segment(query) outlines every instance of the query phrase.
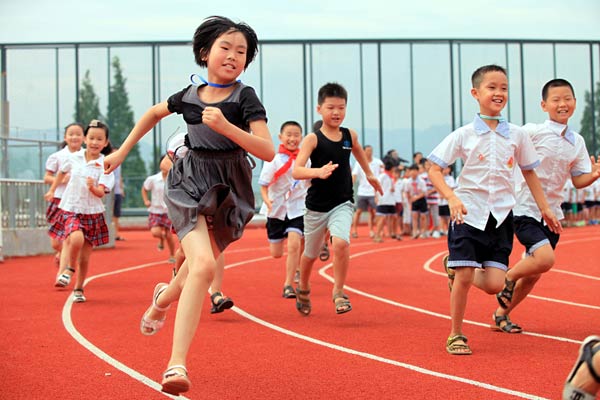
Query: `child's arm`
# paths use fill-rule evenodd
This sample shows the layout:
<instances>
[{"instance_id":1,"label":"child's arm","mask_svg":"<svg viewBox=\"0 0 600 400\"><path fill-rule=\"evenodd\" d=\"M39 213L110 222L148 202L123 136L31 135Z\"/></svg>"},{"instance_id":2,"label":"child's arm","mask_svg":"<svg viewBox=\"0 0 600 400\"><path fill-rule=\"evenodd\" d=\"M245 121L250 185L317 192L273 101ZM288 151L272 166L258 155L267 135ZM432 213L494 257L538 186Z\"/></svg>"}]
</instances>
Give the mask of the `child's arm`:
<instances>
[{"instance_id":1,"label":"child's arm","mask_svg":"<svg viewBox=\"0 0 600 400\"><path fill-rule=\"evenodd\" d=\"M272 203L271 199L268 198L268 186L261 185L260 187L260 191L262 199L266 206L269 213L270 213L272 207Z\"/></svg>"},{"instance_id":2,"label":"child's arm","mask_svg":"<svg viewBox=\"0 0 600 400\"><path fill-rule=\"evenodd\" d=\"M440 165L433 163L428 172L429 178L439 194L443 196L447 199L451 218L454 222L459 224L463 222L463 215L467 215L467 210L463 203L456 195L453 189L448 186L445 180L442 172L442 168Z\"/></svg>"},{"instance_id":3,"label":"child's arm","mask_svg":"<svg viewBox=\"0 0 600 400\"><path fill-rule=\"evenodd\" d=\"M294 167L292 171L292 177L295 179L311 179L316 178L323 179L327 179L338 166L338 164L333 164L331 161L327 164L319 168L307 168L306 164L312 152L316 148L317 142L317 138L314 133L310 133L303 140L298 154L294 163Z\"/></svg>"},{"instance_id":4,"label":"child's arm","mask_svg":"<svg viewBox=\"0 0 600 400\"><path fill-rule=\"evenodd\" d=\"M105 194L105 190L106 188L103 184L99 184L98 186L95 185L95 181L93 177L88 177L87 176L86 181L88 188L92 194L99 198L103 198Z\"/></svg>"},{"instance_id":5,"label":"child's arm","mask_svg":"<svg viewBox=\"0 0 600 400\"><path fill-rule=\"evenodd\" d=\"M58 171L51 184L50 188L44 196L45 200L50 201L54 198L54 193L56 188L63 179L66 174L65 172L59 171Z\"/></svg>"},{"instance_id":6,"label":"child's arm","mask_svg":"<svg viewBox=\"0 0 600 400\"><path fill-rule=\"evenodd\" d=\"M137 144L142 137L148 132L163 118L171 114L171 113L168 109L167 101L154 105L143 114L118 150L110 154L104 158L104 163L105 173L107 174L115 170L124 160L133 147Z\"/></svg>"},{"instance_id":7,"label":"child's arm","mask_svg":"<svg viewBox=\"0 0 600 400\"><path fill-rule=\"evenodd\" d=\"M383 190L381 184L377 178L373 173L370 168L369 163L364 152L364 150L358 141L356 132L350 129L350 133L352 138L352 153L355 158L363 170L365 174L367 179L371 185L375 190L381 194L383 194Z\"/></svg>"},{"instance_id":8,"label":"child's arm","mask_svg":"<svg viewBox=\"0 0 600 400\"><path fill-rule=\"evenodd\" d=\"M269 131L265 120L256 120L250 122L251 135L229 122L222 113L221 109L214 107L206 107L202 113L202 122L218 133L226 137L240 146L253 155L265 161L271 161L275 155L275 151Z\"/></svg>"},{"instance_id":9,"label":"child's arm","mask_svg":"<svg viewBox=\"0 0 600 400\"><path fill-rule=\"evenodd\" d=\"M150 207L151 203L148 197L147 191L143 186L141 189L141 193L143 201L146 207Z\"/></svg>"},{"instance_id":10,"label":"child's arm","mask_svg":"<svg viewBox=\"0 0 600 400\"><path fill-rule=\"evenodd\" d=\"M571 180L576 188L582 188L587 186L591 184L595 181L600 177L600 158L597 163L593 155L590 158L592 166L592 172L583 174L576 176L572 176Z\"/></svg>"},{"instance_id":11,"label":"child's arm","mask_svg":"<svg viewBox=\"0 0 600 400\"><path fill-rule=\"evenodd\" d=\"M539 208L543 218L551 231L558 234L562 231L562 226L550 208L548 204L538 177L534 170L521 170L522 174L538 207Z\"/></svg>"}]
</instances>

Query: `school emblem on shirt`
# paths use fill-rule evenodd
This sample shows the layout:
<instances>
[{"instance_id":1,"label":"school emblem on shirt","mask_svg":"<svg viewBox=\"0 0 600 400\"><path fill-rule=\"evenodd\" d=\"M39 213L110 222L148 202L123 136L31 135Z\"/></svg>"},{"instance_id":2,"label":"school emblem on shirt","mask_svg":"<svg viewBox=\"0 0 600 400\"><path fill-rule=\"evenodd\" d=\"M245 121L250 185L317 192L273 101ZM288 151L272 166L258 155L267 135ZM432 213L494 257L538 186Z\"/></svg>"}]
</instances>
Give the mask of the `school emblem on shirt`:
<instances>
[{"instance_id":1,"label":"school emblem on shirt","mask_svg":"<svg viewBox=\"0 0 600 400\"><path fill-rule=\"evenodd\" d=\"M508 161L507 164L508 168L511 169L513 168L514 164L514 160L512 156L511 156Z\"/></svg>"}]
</instances>

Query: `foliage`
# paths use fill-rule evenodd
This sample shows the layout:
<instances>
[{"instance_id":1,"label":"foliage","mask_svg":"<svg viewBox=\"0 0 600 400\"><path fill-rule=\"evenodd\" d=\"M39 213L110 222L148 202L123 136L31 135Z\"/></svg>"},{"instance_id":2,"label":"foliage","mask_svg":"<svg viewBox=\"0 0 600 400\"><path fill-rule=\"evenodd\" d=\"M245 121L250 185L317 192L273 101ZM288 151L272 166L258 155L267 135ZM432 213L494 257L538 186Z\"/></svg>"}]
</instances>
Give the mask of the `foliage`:
<instances>
[{"instance_id":1,"label":"foliage","mask_svg":"<svg viewBox=\"0 0 600 400\"><path fill-rule=\"evenodd\" d=\"M99 99L96 94L90 78L90 71L86 70L79 94L78 102L79 106L79 110L77 110L77 103L74 115L74 120L86 125L92 120L95 119L104 120L104 119L99 110Z\"/></svg>"},{"instance_id":2,"label":"foliage","mask_svg":"<svg viewBox=\"0 0 600 400\"><path fill-rule=\"evenodd\" d=\"M598 154L600 142L600 82L597 82L596 89L594 95L594 110L592 107L592 97L590 92L586 91L585 94L585 106L581 122L581 127L580 134L584 137L588 151L592 154ZM594 128L594 122L592 116L594 117L595 123L595 132L593 132Z\"/></svg>"}]
</instances>

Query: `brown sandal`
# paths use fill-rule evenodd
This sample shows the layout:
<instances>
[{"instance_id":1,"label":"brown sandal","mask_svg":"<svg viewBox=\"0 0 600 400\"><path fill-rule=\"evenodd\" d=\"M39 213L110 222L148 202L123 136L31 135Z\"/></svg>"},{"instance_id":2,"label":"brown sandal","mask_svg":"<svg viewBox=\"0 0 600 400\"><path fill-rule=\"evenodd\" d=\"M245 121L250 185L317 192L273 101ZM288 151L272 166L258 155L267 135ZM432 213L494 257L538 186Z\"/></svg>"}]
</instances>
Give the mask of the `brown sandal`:
<instances>
[{"instance_id":1,"label":"brown sandal","mask_svg":"<svg viewBox=\"0 0 600 400\"><path fill-rule=\"evenodd\" d=\"M446 349L449 354L454 355L471 355L472 353L471 349L467 344L467 337L461 334L458 334L453 336L448 337L446 345ZM464 343L455 343L458 341L462 341Z\"/></svg>"},{"instance_id":2,"label":"brown sandal","mask_svg":"<svg viewBox=\"0 0 600 400\"><path fill-rule=\"evenodd\" d=\"M303 290L298 287L296 289L296 309L303 315L308 316L311 311L311 302L309 297L310 293L310 289L307 290Z\"/></svg>"},{"instance_id":3,"label":"brown sandal","mask_svg":"<svg viewBox=\"0 0 600 400\"><path fill-rule=\"evenodd\" d=\"M348 312L352 310L352 306L349 300L348 301L348 296L346 295L342 292L337 292L333 297L333 301L335 305L335 310L337 314L342 314ZM335 301L339 299L343 299L338 301Z\"/></svg>"}]
</instances>

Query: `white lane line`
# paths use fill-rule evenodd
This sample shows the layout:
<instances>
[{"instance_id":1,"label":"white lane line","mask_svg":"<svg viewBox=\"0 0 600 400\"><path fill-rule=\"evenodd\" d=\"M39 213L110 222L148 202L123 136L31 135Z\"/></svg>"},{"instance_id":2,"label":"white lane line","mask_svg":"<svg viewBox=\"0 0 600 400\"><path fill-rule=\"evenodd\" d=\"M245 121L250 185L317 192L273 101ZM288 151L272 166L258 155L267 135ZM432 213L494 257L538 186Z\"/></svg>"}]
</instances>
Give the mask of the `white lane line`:
<instances>
[{"instance_id":1,"label":"white lane line","mask_svg":"<svg viewBox=\"0 0 600 400\"><path fill-rule=\"evenodd\" d=\"M402 368L419 373L462 383L497 392L527 399L547 400L539 396L495 386L490 384L469 379L442 373L424 368L418 366L389 359L372 354L356 350L320 340L291 331L258 318L235 306L232 310L244 317L254 322L286 335L334 350Z\"/></svg>"},{"instance_id":2,"label":"white lane line","mask_svg":"<svg viewBox=\"0 0 600 400\"><path fill-rule=\"evenodd\" d=\"M175 399L188 399L183 396L172 396L161 391L161 384L129 367L107 354L84 337L75 327L71 318L72 300L72 296L69 296L63 308L62 317L63 323L68 333L79 343L85 348L102 360L108 364L121 371L138 381L162 394L167 397ZM118 270L107 273L100 274L87 278L84 283L84 287L91 281L99 278L145 268L166 263L164 261L143 264L138 266Z\"/></svg>"},{"instance_id":3,"label":"white lane line","mask_svg":"<svg viewBox=\"0 0 600 400\"><path fill-rule=\"evenodd\" d=\"M372 299L381 302L397 307L436 317L449 320L452 318L449 315L443 314L397 302L345 285L344 289ZM533 332L524 332L521 334L564 342L568 342L581 345L582 341L563 337L547 335ZM380 248L353 254L349 258L353 258L375 253L384 251L397 250L397 247L388 247L386 248ZM435 274L446 276L446 274L435 271L431 269L430 265L433 260L447 252L445 251L436 254L424 263L424 269ZM319 274L325 279L332 283L334 282L333 278L325 272L332 267L331 263L324 266L319 270ZM463 322L469 324L482 327L489 329L491 324L464 319Z\"/></svg>"}]
</instances>

